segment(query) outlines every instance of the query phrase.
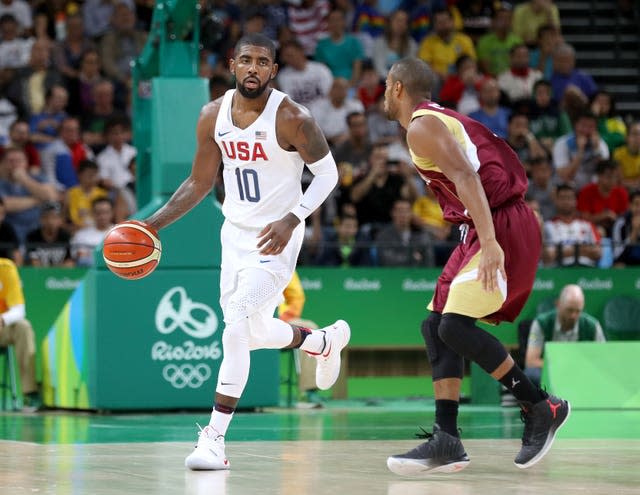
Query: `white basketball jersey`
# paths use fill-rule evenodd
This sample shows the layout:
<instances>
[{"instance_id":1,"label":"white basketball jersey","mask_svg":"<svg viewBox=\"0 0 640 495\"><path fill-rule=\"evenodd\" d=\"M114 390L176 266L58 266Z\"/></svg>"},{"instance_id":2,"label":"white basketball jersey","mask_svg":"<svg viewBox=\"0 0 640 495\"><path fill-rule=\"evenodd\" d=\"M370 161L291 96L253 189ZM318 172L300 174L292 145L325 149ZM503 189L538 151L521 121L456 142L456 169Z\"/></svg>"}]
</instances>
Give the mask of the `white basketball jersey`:
<instances>
[{"instance_id":1,"label":"white basketball jersey","mask_svg":"<svg viewBox=\"0 0 640 495\"><path fill-rule=\"evenodd\" d=\"M271 222L281 218L299 204L302 196L301 179L304 162L298 153L283 150L277 141L276 126L277 111L286 94L282 92L272 89L263 112L251 125L242 130L234 125L231 116L231 106L235 89L225 92L218 115L214 131L214 138L220 149L222 154L225 195L222 211L227 220L238 226L246 228L261 228Z\"/></svg>"}]
</instances>

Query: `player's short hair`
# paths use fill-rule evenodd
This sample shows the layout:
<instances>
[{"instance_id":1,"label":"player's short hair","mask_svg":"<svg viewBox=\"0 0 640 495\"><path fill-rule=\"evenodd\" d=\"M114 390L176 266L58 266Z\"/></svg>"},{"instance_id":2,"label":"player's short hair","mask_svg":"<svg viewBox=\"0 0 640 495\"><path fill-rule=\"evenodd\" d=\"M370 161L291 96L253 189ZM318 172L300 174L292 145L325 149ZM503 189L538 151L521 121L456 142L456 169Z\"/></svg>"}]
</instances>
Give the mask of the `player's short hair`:
<instances>
[{"instance_id":1,"label":"player's short hair","mask_svg":"<svg viewBox=\"0 0 640 495\"><path fill-rule=\"evenodd\" d=\"M240 38L235 47L234 56L237 56L240 50L244 46L257 46L265 48L269 50L272 61L275 61L276 57L276 46L274 42L266 36L259 33L252 33L244 36Z\"/></svg>"},{"instance_id":2,"label":"player's short hair","mask_svg":"<svg viewBox=\"0 0 640 495\"><path fill-rule=\"evenodd\" d=\"M393 82L400 81L409 95L416 98L430 98L434 82L434 74L428 64L420 59L413 57L406 57L394 63L390 70L389 74Z\"/></svg>"}]
</instances>

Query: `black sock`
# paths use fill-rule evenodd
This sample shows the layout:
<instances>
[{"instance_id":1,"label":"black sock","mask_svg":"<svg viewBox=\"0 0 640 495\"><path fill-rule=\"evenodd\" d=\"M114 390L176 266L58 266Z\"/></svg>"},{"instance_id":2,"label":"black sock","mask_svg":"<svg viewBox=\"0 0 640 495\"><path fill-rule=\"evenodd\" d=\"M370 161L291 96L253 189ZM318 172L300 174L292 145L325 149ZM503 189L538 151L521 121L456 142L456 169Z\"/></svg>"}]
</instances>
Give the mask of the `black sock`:
<instances>
[{"instance_id":1,"label":"black sock","mask_svg":"<svg viewBox=\"0 0 640 495\"><path fill-rule=\"evenodd\" d=\"M529 379L515 363L514 365L499 381L515 396L518 401L526 401L534 404L544 399L544 397L541 392Z\"/></svg>"},{"instance_id":2,"label":"black sock","mask_svg":"<svg viewBox=\"0 0 640 495\"><path fill-rule=\"evenodd\" d=\"M457 425L458 406L458 402L453 400L435 400L436 408L436 416L435 421L440 427L445 432L456 437L459 436Z\"/></svg>"}]
</instances>

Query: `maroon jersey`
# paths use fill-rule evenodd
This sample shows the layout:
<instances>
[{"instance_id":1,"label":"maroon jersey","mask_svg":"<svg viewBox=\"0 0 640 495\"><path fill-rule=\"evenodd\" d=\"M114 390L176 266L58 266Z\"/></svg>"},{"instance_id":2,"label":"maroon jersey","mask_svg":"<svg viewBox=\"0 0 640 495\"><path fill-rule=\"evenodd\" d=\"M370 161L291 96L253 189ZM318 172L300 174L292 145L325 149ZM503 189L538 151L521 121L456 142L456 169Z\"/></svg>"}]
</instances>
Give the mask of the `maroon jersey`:
<instances>
[{"instance_id":1,"label":"maroon jersey","mask_svg":"<svg viewBox=\"0 0 640 495\"><path fill-rule=\"evenodd\" d=\"M523 199L528 187L528 183L525 171L516 154L504 140L497 136L483 125L466 116L445 108L433 102L425 101L417 106L412 115L412 119L425 115L432 115L440 119L452 134L479 176L491 209L495 210ZM455 186L432 161L415 155L410 148L411 156L418 171L437 197L446 220L455 223L470 223L470 218L458 196Z\"/></svg>"}]
</instances>

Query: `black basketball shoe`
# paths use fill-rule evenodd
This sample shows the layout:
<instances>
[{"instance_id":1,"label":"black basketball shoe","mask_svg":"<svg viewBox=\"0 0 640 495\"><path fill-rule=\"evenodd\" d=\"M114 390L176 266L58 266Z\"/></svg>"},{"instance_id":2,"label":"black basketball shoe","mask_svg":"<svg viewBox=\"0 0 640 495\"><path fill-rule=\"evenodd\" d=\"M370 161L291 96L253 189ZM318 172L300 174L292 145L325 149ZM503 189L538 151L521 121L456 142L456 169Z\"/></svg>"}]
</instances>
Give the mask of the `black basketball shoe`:
<instances>
[{"instance_id":1,"label":"black basketball shoe","mask_svg":"<svg viewBox=\"0 0 640 495\"><path fill-rule=\"evenodd\" d=\"M465 468L470 462L460 439L441 430L438 424L434 424L432 433L426 433L422 437L428 440L407 453L392 456L387 459L387 466L395 474L407 476L417 475L425 473L449 473L459 471Z\"/></svg>"},{"instance_id":2,"label":"black basketball shoe","mask_svg":"<svg viewBox=\"0 0 640 495\"><path fill-rule=\"evenodd\" d=\"M523 469L531 467L543 458L551 447L558 429L565 423L569 416L571 411L569 402L549 394L545 399L535 404L521 401L521 417L524 423L524 430L522 438L522 447L515 459L516 466Z\"/></svg>"}]
</instances>

